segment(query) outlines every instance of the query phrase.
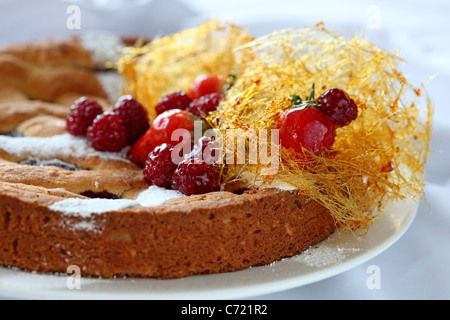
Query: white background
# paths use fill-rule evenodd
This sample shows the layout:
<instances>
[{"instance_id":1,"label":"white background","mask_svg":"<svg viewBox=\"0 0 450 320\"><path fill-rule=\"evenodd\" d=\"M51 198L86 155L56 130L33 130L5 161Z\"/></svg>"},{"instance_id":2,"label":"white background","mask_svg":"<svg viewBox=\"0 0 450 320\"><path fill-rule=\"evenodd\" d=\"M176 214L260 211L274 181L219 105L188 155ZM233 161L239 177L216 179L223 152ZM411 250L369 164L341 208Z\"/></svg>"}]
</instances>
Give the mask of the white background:
<instances>
[{"instance_id":1,"label":"white background","mask_svg":"<svg viewBox=\"0 0 450 320\"><path fill-rule=\"evenodd\" d=\"M68 1L24 1L0 0L0 45L15 42L53 36L57 37L92 31L105 30L121 34L151 36L178 31L183 28L196 26L208 17L231 18L238 24L247 27L253 35L258 36L280 28L314 24L322 20L329 29L336 27L353 32L362 31L372 42L388 50L400 49L400 54L408 63L407 69L410 82L420 84L430 76L437 75L426 87L435 104L435 121L430 160L427 167L426 192L431 211L422 203L416 218L411 227L401 239L386 251L369 261L334 277L301 287L254 298L275 299L450 299L450 81L450 1L325 1L209 0L149 0L122 1L118 0ZM66 9L71 4L78 4L81 9L81 30L69 30L66 25L67 16ZM381 273L381 289L369 289L366 284L369 275L368 268L372 265L378 266ZM379 25L372 24L375 13Z\"/></svg>"}]
</instances>

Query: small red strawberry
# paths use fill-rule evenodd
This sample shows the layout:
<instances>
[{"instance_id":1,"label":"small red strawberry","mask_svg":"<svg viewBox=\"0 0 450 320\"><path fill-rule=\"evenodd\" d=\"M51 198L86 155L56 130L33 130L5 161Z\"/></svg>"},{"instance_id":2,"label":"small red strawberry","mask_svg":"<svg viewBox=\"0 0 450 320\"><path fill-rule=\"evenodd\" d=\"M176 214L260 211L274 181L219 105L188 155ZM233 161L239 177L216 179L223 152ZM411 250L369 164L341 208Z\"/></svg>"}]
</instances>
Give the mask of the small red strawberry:
<instances>
[{"instance_id":1,"label":"small red strawberry","mask_svg":"<svg viewBox=\"0 0 450 320\"><path fill-rule=\"evenodd\" d=\"M320 110L313 107L298 107L289 110L281 114L277 126L279 130L280 144L285 147L289 148L301 153L303 147L317 155L321 154L332 147L336 136L335 125L332 119Z\"/></svg>"},{"instance_id":2,"label":"small red strawberry","mask_svg":"<svg viewBox=\"0 0 450 320\"><path fill-rule=\"evenodd\" d=\"M223 93L223 88L226 82L226 80L223 76L204 75L197 77L194 81L190 86L188 93L191 99L195 99L210 93Z\"/></svg>"},{"instance_id":3,"label":"small red strawberry","mask_svg":"<svg viewBox=\"0 0 450 320\"><path fill-rule=\"evenodd\" d=\"M303 102L299 95L292 95L292 103L294 108L288 110L281 113L277 123L277 127L279 131L280 144L286 148L294 150L299 153L303 153L304 148L319 156L331 148L335 140L336 134L335 128L336 126L332 118L317 108L317 104L314 98L315 91L313 82L311 89L310 94Z\"/></svg>"},{"instance_id":4,"label":"small red strawberry","mask_svg":"<svg viewBox=\"0 0 450 320\"><path fill-rule=\"evenodd\" d=\"M156 117L151 126L136 142L132 147L129 154L130 159L138 165L144 166L147 157L152 150L158 146L164 143L175 145L182 141L172 141L172 133L178 129L184 129L191 133L191 137L194 129L194 122L198 119L191 113L185 110L173 109L164 112Z\"/></svg>"},{"instance_id":5,"label":"small red strawberry","mask_svg":"<svg viewBox=\"0 0 450 320\"><path fill-rule=\"evenodd\" d=\"M130 160L139 165L143 167L148 155L157 145L151 142L152 133L151 126L133 145L129 152L128 156Z\"/></svg>"}]
</instances>

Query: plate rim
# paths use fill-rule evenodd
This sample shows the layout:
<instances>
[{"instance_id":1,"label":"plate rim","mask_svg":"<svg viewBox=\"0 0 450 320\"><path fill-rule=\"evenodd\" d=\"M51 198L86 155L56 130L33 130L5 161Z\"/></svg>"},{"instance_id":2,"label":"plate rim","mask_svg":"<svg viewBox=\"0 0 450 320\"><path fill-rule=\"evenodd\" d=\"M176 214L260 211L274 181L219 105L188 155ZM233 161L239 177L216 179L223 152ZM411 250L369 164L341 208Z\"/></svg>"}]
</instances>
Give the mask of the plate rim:
<instances>
[{"instance_id":1,"label":"plate rim","mask_svg":"<svg viewBox=\"0 0 450 320\"><path fill-rule=\"evenodd\" d=\"M33 278L58 277L67 277L67 275L39 274L8 267L0 267L0 299L66 299L70 300L83 299L117 299L126 300L130 299L155 300L210 300L233 299L248 299L252 297L270 294L301 287L327 279L354 268L374 258L389 248L403 236L412 224L417 214L420 202L414 200L414 206L406 216L401 225L397 230L382 241L374 248L356 256L345 260L338 264L316 270L305 274L301 274L286 278L262 283L245 284L240 287L212 288L206 290L171 292L125 292L118 290L110 292L100 292L85 290L60 290L52 292L48 290L41 292L34 292L24 289L5 288L2 282L2 271L21 273ZM196 275L189 277L192 282L198 277L231 277L235 274L242 272L251 272L251 269L267 268L269 266L259 266L233 272L207 275ZM183 281L183 279L170 279L166 280L148 279L121 278L119 279L103 279L107 281L128 281ZM296 256L283 259L284 260L295 259Z\"/></svg>"}]
</instances>

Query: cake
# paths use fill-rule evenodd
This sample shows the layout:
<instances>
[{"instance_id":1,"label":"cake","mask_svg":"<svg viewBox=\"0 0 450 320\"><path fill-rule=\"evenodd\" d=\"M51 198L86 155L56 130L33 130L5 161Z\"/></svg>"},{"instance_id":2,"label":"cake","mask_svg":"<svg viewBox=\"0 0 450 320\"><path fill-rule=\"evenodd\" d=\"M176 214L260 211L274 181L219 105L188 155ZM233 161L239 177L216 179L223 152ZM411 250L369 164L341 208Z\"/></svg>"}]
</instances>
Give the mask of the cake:
<instances>
[{"instance_id":1,"label":"cake","mask_svg":"<svg viewBox=\"0 0 450 320\"><path fill-rule=\"evenodd\" d=\"M375 85L386 84L390 101L381 101L373 108L368 105L376 95L368 84L355 84L353 79L324 74L318 70L307 80L292 79L294 63L271 65L269 58L280 57L278 41L286 44L284 54L294 54L304 66L301 72L311 72L320 65L305 66L311 64L289 48L299 36L310 47L309 40L331 34L321 25L299 31L290 30L255 39L236 26L209 21L201 26L148 42L134 41L103 35L108 40L106 61L82 39L78 38L16 44L0 49L0 252L0 265L45 273L65 273L69 265L79 266L83 277L149 277L163 279L186 277L191 275L236 271L293 256L324 240L338 228L353 232L367 229L389 200L407 196L420 197L423 183L422 167L429 137L429 121L424 123L417 120L416 104L403 104L399 97L409 86L399 73L380 74ZM258 129L259 147L273 145L273 132L262 138L261 129L280 129L281 146L270 154L278 160L276 172L267 172L271 164L252 163L249 156L241 163L213 162L201 167L204 183L200 192L193 181L186 178L194 168L187 162L192 153L185 153L171 172L169 185L164 178L166 168L150 162L164 152L165 140L149 147L148 139L154 139L158 121L168 121L175 112L184 130L186 119L194 119L219 134L239 129ZM220 74L221 95L211 110L203 108L213 100L212 96L200 106L191 101L205 97L204 93L195 98L192 90L188 109L165 108L161 99L174 92L189 91L189 85L207 74L211 79ZM305 137L301 148L289 138L294 135L289 122L323 119L330 128L327 138L309 148ZM317 110L326 105L325 91L339 84L352 94L352 110L344 122ZM117 106L124 98L142 106L148 127L131 140L130 127L137 128L137 121L128 126L118 115ZM81 135L75 134L68 123L74 107L93 102L102 109ZM102 116L128 134L106 143L95 135L108 135L111 130L92 129ZM351 43L354 47L372 48L364 51L394 63L396 59L362 41ZM308 115L290 119L292 106L308 110ZM205 44L209 48L192 46L180 53L180 45L190 41ZM374 113L379 116L379 132L365 131L362 125L370 127L375 124ZM415 179L406 179L405 170L415 170ZM358 158L369 166L363 169L353 153L359 150ZM405 121L410 125L393 134L395 125L403 126ZM364 132L365 146L354 136ZM219 160L230 154L226 147ZM233 149L232 158L238 159L238 151ZM408 158L402 157L406 149L410 152ZM357 92L364 87L370 93ZM401 111L393 115L390 108ZM396 106L386 104L396 100ZM323 92L317 99L314 93Z\"/></svg>"}]
</instances>

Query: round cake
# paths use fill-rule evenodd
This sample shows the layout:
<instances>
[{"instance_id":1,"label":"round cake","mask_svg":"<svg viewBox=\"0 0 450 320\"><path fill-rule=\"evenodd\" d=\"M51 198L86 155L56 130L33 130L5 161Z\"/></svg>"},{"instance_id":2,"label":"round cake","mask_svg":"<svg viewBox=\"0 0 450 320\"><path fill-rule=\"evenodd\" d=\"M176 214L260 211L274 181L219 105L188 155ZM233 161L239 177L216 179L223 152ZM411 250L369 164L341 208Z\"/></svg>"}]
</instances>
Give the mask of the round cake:
<instances>
[{"instance_id":1,"label":"round cake","mask_svg":"<svg viewBox=\"0 0 450 320\"><path fill-rule=\"evenodd\" d=\"M397 119L386 108L390 101L377 105L371 115L372 91L366 96L352 81L342 82L342 78L303 82L291 78L300 68L289 59L282 73L265 62L267 52L273 59L277 46L272 38L253 39L239 28L209 21L202 26L148 42L101 35L11 45L0 49L0 265L32 271L64 273L72 264L80 267L82 276L178 278L198 274L229 272L266 264L298 254L325 239L338 227L351 231L367 228L389 200L422 193L422 175L405 182L404 167L421 169L429 135L427 122L421 127L419 121L401 112ZM175 128L186 129L192 119L201 123L200 137L209 129L222 133L245 129L246 135L253 127L258 134L258 147L276 145L270 153L277 165L272 173L273 163L252 162L250 155L240 162L189 163L198 141L191 141L188 151L174 167L159 162L168 142L155 137L170 126L174 113L178 116ZM95 104L101 111L92 118L82 134L75 133L72 126L76 107ZM146 115L128 122L118 111L118 105L124 98L142 107ZM414 126L388 136L394 127L381 125L376 133L371 126L383 120L386 113L393 123L406 121ZM331 114L339 82L350 109ZM221 79L220 88L206 93L197 80L203 78ZM185 111L179 104L169 107L164 102L177 93L178 103L184 90L190 98ZM180 52L180 43L186 46L186 40L208 44L207 49L198 47L194 55L191 49ZM392 152L391 147L411 138L407 130L414 130L416 145L401 146ZM110 140L112 129L100 123L111 123L127 136L116 135ZM277 32L273 37L287 44L293 39ZM146 122L137 137L131 138L142 119ZM416 151L405 161L403 148ZM309 131L303 128L305 122L317 124ZM270 130L269 137L261 140L263 128ZM315 26L308 31L323 32L322 26ZM394 100L399 91L393 87L390 97ZM238 150L233 150L232 159L239 159ZM220 160L231 154L225 148ZM316 70L317 78L325 78L324 74ZM364 130L365 146L359 142ZM280 139L274 144L275 128ZM306 62L294 53L302 66ZM192 65L192 56L199 62ZM313 72L305 67L302 72Z\"/></svg>"}]
</instances>

